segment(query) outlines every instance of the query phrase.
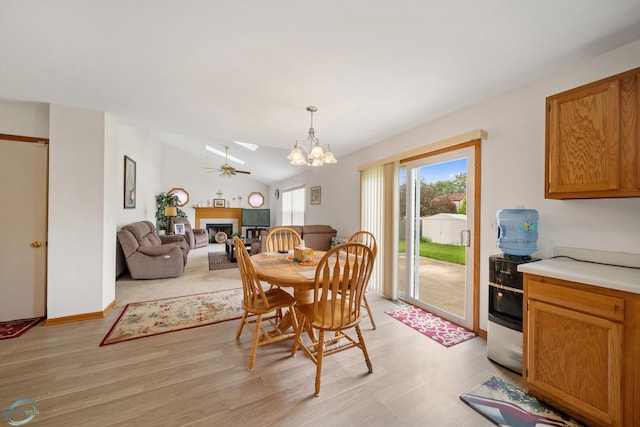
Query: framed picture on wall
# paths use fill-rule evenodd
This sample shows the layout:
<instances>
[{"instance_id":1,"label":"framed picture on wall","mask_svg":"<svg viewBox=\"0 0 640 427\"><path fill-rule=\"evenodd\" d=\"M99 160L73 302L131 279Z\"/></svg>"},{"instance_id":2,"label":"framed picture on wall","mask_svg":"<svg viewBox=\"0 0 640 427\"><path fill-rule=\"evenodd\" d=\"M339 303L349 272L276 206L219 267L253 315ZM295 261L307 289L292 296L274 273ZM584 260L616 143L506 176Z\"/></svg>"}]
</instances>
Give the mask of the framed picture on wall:
<instances>
[{"instance_id":1,"label":"framed picture on wall","mask_svg":"<svg viewBox=\"0 0 640 427\"><path fill-rule=\"evenodd\" d=\"M124 209L136 208L136 162L129 157L125 155L124 158Z\"/></svg>"},{"instance_id":2,"label":"framed picture on wall","mask_svg":"<svg viewBox=\"0 0 640 427\"><path fill-rule=\"evenodd\" d=\"M315 186L310 188L310 204L313 205L320 205L321 203L321 187L319 186Z\"/></svg>"},{"instance_id":3,"label":"framed picture on wall","mask_svg":"<svg viewBox=\"0 0 640 427\"><path fill-rule=\"evenodd\" d=\"M175 234L182 235L186 234L185 233L185 224L174 224L175 230Z\"/></svg>"},{"instance_id":4,"label":"framed picture on wall","mask_svg":"<svg viewBox=\"0 0 640 427\"><path fill-rule=\"evenodd\" d=\"M214 207L220 207L224 208L225 206L225 199L214 199L213 202Z\"/></svg>"}]
</instances>

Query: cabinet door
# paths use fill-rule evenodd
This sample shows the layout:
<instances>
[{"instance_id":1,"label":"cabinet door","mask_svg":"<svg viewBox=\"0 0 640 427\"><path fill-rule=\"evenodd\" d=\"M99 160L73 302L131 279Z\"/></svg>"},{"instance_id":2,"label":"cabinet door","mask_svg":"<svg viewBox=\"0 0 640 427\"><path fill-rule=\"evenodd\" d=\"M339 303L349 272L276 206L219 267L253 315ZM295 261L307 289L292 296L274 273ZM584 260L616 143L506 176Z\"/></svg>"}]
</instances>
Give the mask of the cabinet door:
<instances>
[{"instance_id":1,"label":"cabinet door","mask_svg":"<svg viewBox=\"0 0 640 427\"><path fill-rule=\"evenodd\" d=\"M580 193L610 191L619 189L620 137L620 80L614 80L591 84L547 99L547 178L546 197L555 198L564 193Z\"/></svg>"},{"instance_id":2,"label":"cabinet door","mask_svg":"<svg viewBox=\"0 0 640 427\"><path fill-rule=\"evenodd\" d=\"M612 426L620 426L622 421L622 399L621 394L623 325L617 322L550 304L530 298L528 305L528 338L527 355L528 365L527 380L530 391L554 402L562 402L564 409L601 425Z\"/></svg>"}]
</instances>

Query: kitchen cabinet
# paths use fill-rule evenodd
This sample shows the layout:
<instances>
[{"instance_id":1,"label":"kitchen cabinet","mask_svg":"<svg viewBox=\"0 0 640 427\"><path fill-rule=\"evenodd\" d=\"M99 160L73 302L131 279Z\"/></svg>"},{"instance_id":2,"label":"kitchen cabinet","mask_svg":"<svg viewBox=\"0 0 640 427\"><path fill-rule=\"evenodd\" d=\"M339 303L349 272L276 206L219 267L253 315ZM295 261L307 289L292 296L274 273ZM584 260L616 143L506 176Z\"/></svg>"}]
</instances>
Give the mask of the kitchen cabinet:
<instances>
[{"instance_id":1,"label":"kitchen cabinet","mask_svg":"<svg viewBox=\"0 0 640 427\"><path fill-rule=\"evenodd\" d=\"M551 96L546 98L545 193L545 198L558 199L626 197L640 197L640 68L629 71Z\"/></svg>"},{"instance_id":2,"label":"kitchen cabinet","mask_svg":"<svg viewBox=\"0 0 640 427\"><path fill-rule=\"evenodd\" d=\"M640 343L640 295L632 293L543 276L524 273L525 306L524 315L524 375L529 392L552 405L591 425L602 426L640 426L640 408L636 400L640 397L640 367L635 367Z\"/></svg>"}]
</instances>

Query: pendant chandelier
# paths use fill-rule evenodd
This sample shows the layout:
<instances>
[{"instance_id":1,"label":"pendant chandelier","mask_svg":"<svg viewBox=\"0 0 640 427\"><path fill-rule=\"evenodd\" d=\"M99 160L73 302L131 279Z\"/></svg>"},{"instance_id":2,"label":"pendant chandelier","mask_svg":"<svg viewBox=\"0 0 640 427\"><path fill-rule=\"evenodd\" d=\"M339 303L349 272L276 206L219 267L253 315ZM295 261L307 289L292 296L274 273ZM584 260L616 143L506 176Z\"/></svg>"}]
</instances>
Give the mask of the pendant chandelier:
<instances>
[{"instance_id":1,"label":"pendant chandelier","mask_svg":"<svg viewBox=\"0 0 640 427\"><path fill-rule=\"evenodd\" d=\"M317 111L317 107L313 106L310 106L305 109L311 113L311 124L308 136L304 142L300 143L296 140L296 143L287 157L292 165L299 165L322 166L325 164L330 164L338 162L332 153L329 145L321 145L315 136L315 132L313 126L313 113Z\"/></svg>"}]
</instances>

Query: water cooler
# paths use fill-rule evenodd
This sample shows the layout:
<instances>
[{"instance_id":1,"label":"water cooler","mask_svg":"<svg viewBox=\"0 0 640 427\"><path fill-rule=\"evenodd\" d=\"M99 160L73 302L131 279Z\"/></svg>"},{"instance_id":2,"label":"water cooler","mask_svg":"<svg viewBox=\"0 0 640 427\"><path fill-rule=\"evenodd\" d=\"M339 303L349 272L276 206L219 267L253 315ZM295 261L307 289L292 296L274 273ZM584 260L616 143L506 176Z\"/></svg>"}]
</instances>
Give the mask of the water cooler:
<instances>
[{"instance_id":1,"label":"water cooler","mask_svg":"<svg viewBox=\"0 0 640 427\"><path fill-rule=\"evenodd\" d=\"M498 246L503 253L489 257L489 285L488 296L489 302L487 332L487 358L517 373L522 373L523 329L523 275L516 269L519 264L540 260L529 255L537 249L537 228L538 214L536 210L522 209L508 209L497 212L498 225Z\"/></svg>"}]
</instances>

